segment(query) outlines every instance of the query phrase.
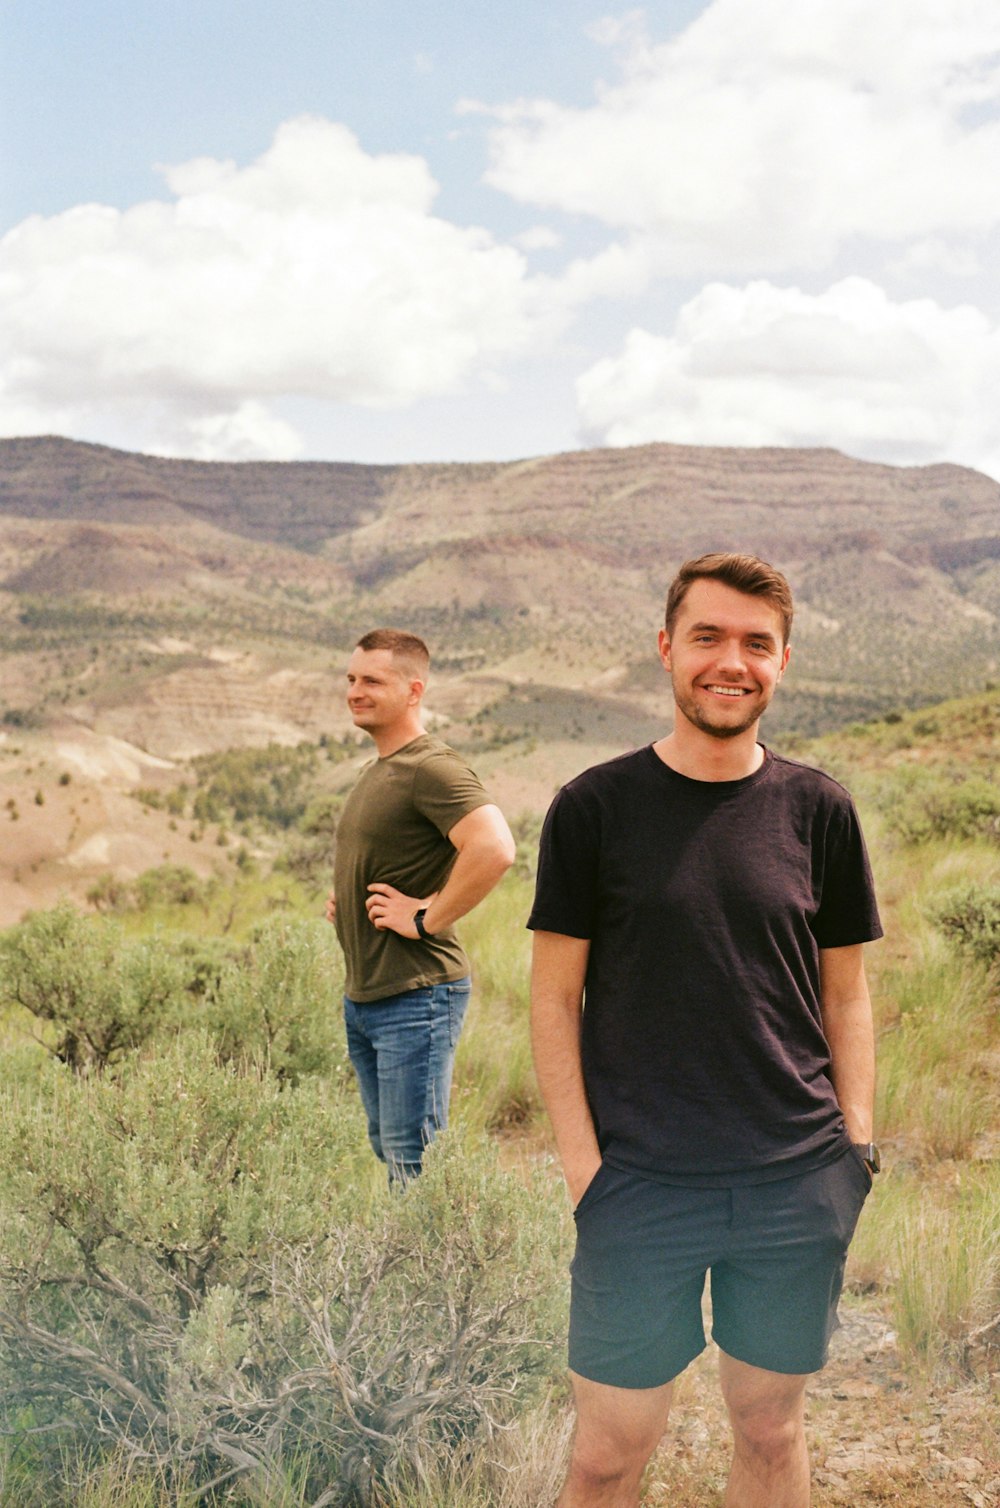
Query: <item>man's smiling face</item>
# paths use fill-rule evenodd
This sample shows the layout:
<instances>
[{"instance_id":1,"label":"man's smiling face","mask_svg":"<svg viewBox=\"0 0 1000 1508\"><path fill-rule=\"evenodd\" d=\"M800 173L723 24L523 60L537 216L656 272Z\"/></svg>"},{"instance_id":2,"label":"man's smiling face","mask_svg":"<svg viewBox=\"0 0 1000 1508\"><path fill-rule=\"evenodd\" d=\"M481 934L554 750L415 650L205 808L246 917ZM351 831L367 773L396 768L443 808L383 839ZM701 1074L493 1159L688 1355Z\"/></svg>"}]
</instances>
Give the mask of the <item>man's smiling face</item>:
<instances>
[{"instance_id":1,"label":"man's smiling face","mask_svg":"<svg viewBox=\"0 0 1000 1508\"><path fill-rule=\"evenodd\" d=\"M347 672L347 704L355 725L372 734L390 731L404 722L415 703L414 686L391 652L383 649L366 651L358 648L352 653Z\"/></svg>"},{"instance_id":2,"label":"man's smiling face","mask_svg":"<svg viewBox=\"0 0 1000 1508\"><path fill-rule=\"evenodd\" d=\"M664 630L660 635L660 656L671 677L677 715L710 736L728 740L753 728L769 703L790 655L789 647L783 644L781 614L766 598L745 594L715 579L701 578L692 583L679 609L669 638Z\"/></svg>"}]
</instances>

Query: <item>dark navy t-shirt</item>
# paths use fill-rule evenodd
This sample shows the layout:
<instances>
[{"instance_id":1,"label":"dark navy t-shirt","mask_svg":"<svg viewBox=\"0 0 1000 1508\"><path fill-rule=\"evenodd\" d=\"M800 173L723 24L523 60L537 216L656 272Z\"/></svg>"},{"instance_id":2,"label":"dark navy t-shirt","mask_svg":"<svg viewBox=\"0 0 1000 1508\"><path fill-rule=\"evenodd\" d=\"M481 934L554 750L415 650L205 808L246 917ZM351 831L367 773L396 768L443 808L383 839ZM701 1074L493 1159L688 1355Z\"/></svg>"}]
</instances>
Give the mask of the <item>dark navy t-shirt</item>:
<instances>
[{"instance_id":1,"label":"dark navy t-shirt","mask_svg":"<svg viewBox=\"0 0 1000 1508\"><path fill-rule=\"evenodd\" d=\"M678 774L647 747L586 771L558 792L543 827L531 928L590 940L582 1032L583 1073L600 1146L606 1160L673 1181L716 1185L789 1176L837 1156L844 1146L845 1126L830 1080L830 1059L820 1013L819 950L866 942L882 935L869 865L854 805L844 788L821 772L767 751L759 771L734 782L701 782Z\"/></svg>"}]
</instances>

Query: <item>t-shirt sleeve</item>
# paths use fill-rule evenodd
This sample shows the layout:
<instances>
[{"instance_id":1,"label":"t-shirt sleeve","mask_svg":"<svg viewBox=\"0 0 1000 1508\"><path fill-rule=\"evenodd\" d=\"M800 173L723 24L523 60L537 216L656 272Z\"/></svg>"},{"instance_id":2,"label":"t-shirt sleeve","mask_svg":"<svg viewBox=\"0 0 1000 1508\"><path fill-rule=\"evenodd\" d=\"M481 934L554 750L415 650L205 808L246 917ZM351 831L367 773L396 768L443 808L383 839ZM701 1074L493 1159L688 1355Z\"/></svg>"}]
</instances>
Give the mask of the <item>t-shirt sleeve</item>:
<instances>
[{"instance_id":1,"label":"t-shirt sleeve","mask_svg":"<svg viewBox=\"0 0 1000 1508\"><path fill-rule=\"evenodd\" d=\"M877 939L883 935L871 869L859 819L853 803L845 794L844 799L834 807L829 816L824 839L822 885L820 904L813 922L813 932L821 948L848 946Z\"/></svg>"},{"instance_id":2,"label":"t-shirt sleeve","mask_svg":"<svg viewBox=\"0 0 1000 1508\"><path fill-rule=\"evenodd\" d=\"M569 788L563 788L554 799L547 814L541 835L534 903L527 924L527 928L585 939L593 938L598 895L599 826L595 815Z\"/></svg>"},{"instance_id":3,"label":"t-shirt sleeve","mask_svg":"<svg viewBox=\"0 0 1000 1508\"><path fill-rule=\"evenodd\" d=\"M491 803L491 799L478 777L458 756L450 752L434 753L422 761L415 773L413 788L413 800L415 808L446 836L457 822L477 808Z\"/></svg>"}]
</instances>

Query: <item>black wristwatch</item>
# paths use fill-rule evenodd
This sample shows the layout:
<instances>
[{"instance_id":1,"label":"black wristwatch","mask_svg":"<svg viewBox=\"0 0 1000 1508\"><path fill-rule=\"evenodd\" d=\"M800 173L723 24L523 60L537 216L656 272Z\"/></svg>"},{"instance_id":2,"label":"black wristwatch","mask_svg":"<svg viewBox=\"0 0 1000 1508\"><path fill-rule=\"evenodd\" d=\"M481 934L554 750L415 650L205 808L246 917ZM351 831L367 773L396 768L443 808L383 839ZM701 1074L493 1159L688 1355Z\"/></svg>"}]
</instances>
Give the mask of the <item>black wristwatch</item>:
<instances>
[{"instance_id":1,"label":"black wristwatch","mask_svg":"<svg viewBox=\"0 0 1000 1508\"><path fill-rule=\"evenodd\" d=\"M873 1175L880 1173L881 1163L879 1149L874 1142L852 1144Z\"/></svg>"},{"instance_id":2,"label":"black wristwatch","mask_svg":"<svg viewBox=\"0 0 1000 1508\"><path fill-rule=\"evenodd\" d=\"M417 910L413 916L413 921L420 939L427 941L431 940L433 936L426 928L424 924L424 918L428 908L422 907Z\"/></svg>"}]
</instances>

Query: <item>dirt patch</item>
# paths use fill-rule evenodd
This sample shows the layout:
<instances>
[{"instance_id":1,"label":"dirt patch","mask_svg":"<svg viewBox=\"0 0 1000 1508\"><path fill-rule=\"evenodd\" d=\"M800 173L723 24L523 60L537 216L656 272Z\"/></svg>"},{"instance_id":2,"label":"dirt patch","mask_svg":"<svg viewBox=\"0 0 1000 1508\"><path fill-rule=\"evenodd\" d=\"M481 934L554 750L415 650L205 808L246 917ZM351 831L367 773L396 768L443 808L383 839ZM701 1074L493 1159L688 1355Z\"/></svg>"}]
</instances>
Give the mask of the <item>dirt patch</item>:
<instances>
[{"instance_id":1,"label":"dirt patch","mask_svg":"<svg viewBox=\"0 0 1000 1508\"><path fill-rule=\"evenodd\" d=\"M228 867L232 850L219 846L216 826L204 828L142 803L130 793L138 786L153 785L166 776L172 784L172 767L121 740L103 737L85 728L64 727L55 738L33 733L0 739L0 924L0 928L18 923L29 911L49 908L65 897L82 905L95 881L110 873L127 880L163 864L183 865L203 877Z\"/></svg>"},{"instance_id":2,"label":"dirt patch","mask_svg":"<svg viewBox=\"0 0 1000 1508\"><path fill-rule=\"evenodd\" d=\"M903 1365L889 1319L874 1301L851 1298L842 1305L842 1326L833 1341L829 1366L810 1384L806 1421L813 1466L813 1508L867 1508L876 1505L917 1508L995 1508L1000 1502L1000 1377L960 1385L921 1380ZM668 1432L650 1468L642 1508L720 1508L729 1466L730 1436L718 1385L716 1350L711 1346L683 1375Z\"/></svg>"}]
</instances>

